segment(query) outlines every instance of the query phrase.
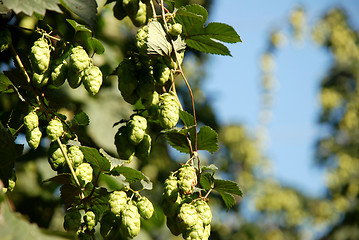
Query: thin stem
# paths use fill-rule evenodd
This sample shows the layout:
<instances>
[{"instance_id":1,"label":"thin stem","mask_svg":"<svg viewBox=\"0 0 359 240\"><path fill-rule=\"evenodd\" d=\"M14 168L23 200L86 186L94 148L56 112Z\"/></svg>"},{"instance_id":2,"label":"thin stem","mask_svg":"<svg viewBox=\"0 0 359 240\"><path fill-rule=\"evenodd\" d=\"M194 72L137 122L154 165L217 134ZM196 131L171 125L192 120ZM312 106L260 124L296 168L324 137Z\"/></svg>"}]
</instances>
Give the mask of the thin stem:
<instances>
[{"instance_id":1,"label":"thin stem","mask_svg":"<svg viewBox=\"0 0 359 240\"><path fill-rule=\"evenodd\" d=\"M77 185L81 188L80 182L79 181L74 170L70 161L66 152L65 151L64 147L60 139L61 138L57 138L57 140L56 140L66 161L74 178ZM82 194L83 196L83 193Z\"/></svg>"},{"instance_id":2,"label":"thin stem","mask_svg":"<svg viewBox=\"0 0 359 240\"><path fill-rule=\"evenodd\" d=\"M181 75L184 80L189 92L191 99L192 103L193 115L194 119L195 135L195 139L194 152L197 152L197 122L196 117L195 104L194 100L193 93L189 84L186 77L183 72L180 61L179 60L178 54L175 47L174 41L170 37L171 44L175 54L177 64ZM165 26L167 32L168 34L168 28L165 15L164 6L163 0L161 0L161 4L162 16Z\"/></svg>"},{"instance_id":3,"label":"thin stem","mask_svg":"<svg viewBox=\"0 0 359 240\"><path fill-rule=\"evenodd\" d=\"M204 198L208 198L209 195L213 189L212 187L206 194L204 197Z\"/></svg>"},{"instance_id":4,"label":"thin stem","mask_svg":"<svg viewBox=\"0 0 359 240\"><path fill-rule=\"evenodd\" d=\"M153 3L153 0L150 0L150 4L152 9L153 14L153 18L157 18L155 7Z\"/></svg>"}]
</instances>

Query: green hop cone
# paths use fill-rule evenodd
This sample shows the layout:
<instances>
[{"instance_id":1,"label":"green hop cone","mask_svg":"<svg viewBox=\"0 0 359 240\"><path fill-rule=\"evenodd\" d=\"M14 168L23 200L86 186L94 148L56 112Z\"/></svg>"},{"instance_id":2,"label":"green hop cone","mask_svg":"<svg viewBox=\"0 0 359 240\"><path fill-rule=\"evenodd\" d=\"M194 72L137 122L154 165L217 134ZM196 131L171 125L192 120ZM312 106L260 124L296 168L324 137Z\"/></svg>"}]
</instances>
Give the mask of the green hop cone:
<instances>
[{"instance_id":1,"label":"green hop cone","mask_svg":"<svg viewBox=\"0 0 359 240\"><path fill-rule=\"evenodd\" d=\"M167 219L166 224L169 229L173 235L178 236L180 233L181 235L181 231L178 225L177 217L167 217Z\"/></svg>"},{"instance_id":2,"label":"green hop cone","mask_svg":"<svg viewBox=\"0 0 359 240\"><path fill-rule=\"evenodd\" d=\"M150 135L146 134L145 133L142 140L135 148L135 156L139 158L140 159L145 159L149 157L151 149L151 143L152 141Z\"/></svg>"},{"instance_id":3,"label":"green hop cone","mask_svg":"<svg viewBox=\"0 0 359 240\"><path fill-rule=\"evenodd\" d=\"M75 172L78 179L81 185L81 186L85 186L88 183L92 181L93 175L93 169L89 163L81 163L77 168Z\"/></svg>"},{"instance_id":4,"label":"green hop cone","mask_svg":"<svg viewBox=\"0 0 359 240\"><path fill-rule=\"evenodd\" d=\"M165 180L164 185L164 194L165 198L172 202L176 201L177 200L178 192L179 194L178 182L176 177L171 175Z\"/></svg>"},{"instance_id":5,"label":"green hop cone","mask_svg":"<svg viewBox=\"0 0 359 240\"><path fill-rule=\"evenodd\" d=\"M68 74L68 69L66 60L61 60L61 59L57 61L56 60L52 68L52 69L50 77L51 82L55 87L59 87L64 84Z\"/></svg>"},{"instance_id":6,"label":"green hop cone","mask_svg":"<svg viewBox=\"0 0 359 240\"><path fill-rule=\"evenodd\" d=\"M181 207L180 208L179 213L177 217L180 225L180 229L187 230L188 230L200 221L201 221L197 213L196 207L191 204L187 203L183 203Z\"/></svg>"},{"instance_id":7,"label":"green hop cone","mask_svg":"<svg viewBox=\"0 0 359 240\"><path fill-rule=\"evenodd\" d=\"M84 86L87 91L92 95L93 95L97 94L102 84L103 80L102 73L100 69L96 66L92 66L84 70L83 83Z\"/></svg>"},{"instance_id":8,"label":"green hop cone","mask_svg":"<svg viewBox=\"0 0 359 240\"><path fill-rule=\"evenodd\" d=\"M87 229L92 230L96 225L97 224L96 217L95 213L92 211L87 211L84 216L83 219L87 227Z\"/></svg>"},{"instance_id":9,"label":"green hop cone","mask_svg":"<svg viewBox=\"0 0 359 240\"><path fill-rule=\"evenodd\" d=\"M185 240L203 240L204 232L203 222L199 221L189 229L183 232L183 236Z\"/></svg>"},{"instance_id":10,"label":"green hop cone","mask_svg":"<svg viewBox=\"0 0 359 240\"><path fill-rule=\"evenodd\" d=\"M143 117L138 115L136 115L132 117L132 118L127 124L128 137L130 142L134 145L136 146L137 145L142 141L145 134L145 130L147 129L147 122L146 118Z\"/></svg>"},{"instance_id":11,"label":"green hop cone","mask_svg":"<svg viewBox=\"0 0 359 240\"><path fill-rule=\"evenodd\" d=\"M115 144L117 151L118 154L121 159L130 160L131 160L135 153L135 146L129 142L128 131L126 126L121 126L123 127L119 128L115 136Z\"/></svg>"},{"instance_id":12,"label":"green hop cone","mask_svg":"<svg viewBox=\"0 0 359 240\"><path fill-rule=\"evenodd\" d=\"M209 225L212 219L212 215L211 210L207 203L208 202L206 202L202 200L199 200L194 203L196 204L194 204L200 217L202 220L204 225Z\"/></svg>"},{"instance_id":13,"label":"green hop cone","mask_svg":"<svg viewBox=\"0 0 359 240\"><path fill-rule=\"evenodd\" d=\"M38 126L32 130L31 131L29 130L26 131L26 139L31 149L37 149L41 141L42 134Z\"/></svg>"},{"instance_id":14,"label":"green hop cone","mask_svg":"<svg viewBox=\"0 0 359 240\"><path fill-rule=\"evenodd\" d=\"M66 160L57 142L52 142L50 145L48 153L49 158L48 159L49 163L51 167L54 171L58 171L62 169L66 162ZM64 148L64 152L67 153L67 148Z\"/></svg>"},{"instance_id":15,"label":"green hop cone","mask_svg":"<svg viewBox=\"0 0 359 240\"><path fill-rule=\"evenodd\" d=\"M41 75L42 74L48 69L50 62L50 49L48 43L44 38L40 38L34 42L34 44L31 49L30 56L30 58L34 72L35 72Z\"/></svg>"},{"instance_id":16,"label":"green hop cone","mask_svg":"<svg viewBox=\"0 0 359 240\"><path fill-rule=\"evenodd\" d=\"M0 28L0 52L2 52L6 50L8 48L12 41L11 32L6 28Z\"/></svg>"},{"instance_id":17,"label":"green hop cone","mask_svg":"<svg viewBox=\"0 0 359 240\"><path fill-rule=\"evenodd\" d=\"M81 213L78 211L74 210L66 213L64 217L64 221L63 226L66 231L74 231L74 232L78 230L81 224Z\"/></svg>"},{"instance_id":18,"label":"green hop cone","mask_svg":"<svg viewBox=\"0 0 359 240\"><path fill-rule=\"evenodd\" d=\"M137 203L137 207L141 216L142 217L147 220L151 218L153 214L154 210L154 208L151 202L148 198L144 197L142 197Z\"/></svg>"},{"instance_id":19,"label":"green hop cone","mask_svg":"<svg viewBox=\"0 0 359 240\"><path fill-rule=\"evenodd\" d=\"M13 191L15 187L16 183L16 178L17 180L15 169L12 169L11 175L7 182L7 184L5 184L5 186L9 192Z\"/></svg>"},{"instance_id":20,"label":"green hop cone","mask_svg":"<svg viewBox=\"0 0 359 240\"><path fill-rule=\"evenodd\" d=\"M71 50L70 57L69 65L70 69L77 73L81 72L87 68L90 64L90 59L87 53L83 48L82 46L77 46Z\"/></svg>"},{"instance_id":21,"label":"green hop cone","mask_svg":"<svg viewBox=\"0 0 359 240\"><path fill-rule=\"evenodd\" d=\"M153 74L156 81L156 83L157 83L162 86L163 85L169 80L170 76L171 70L167 65L162 62L158 62L154 67Z\"/></svg>"},{"instance_id":22,"label":"green hop cone","mask_svg":"<svg viewBox=\"0 0 359 240\"><path fill-rule=\"evenodd\" d=\"M153 93L155 90L155 81L153 77L152 71L152 67L148 68L150 69L141 69L139 76L139 84L136 90L139 96L143 99L149 99L152 97Z\"/></svg>"},{"instance_id":23,"label":"green hop cone","mask_svg":"<svg viewBox=\"0 0 359 240\"><path fill-rule=\"evenodd\" d=\"M130 18L133 24L137 27L139 27L145 24L147 19L146 8L147 8L146 4L140 1L139 2L138 10L135 15L130 15Z\"/></svg>"},{"instance_id":24,"label":"green hop cone","mask_svg":"<svg viewBox=\"0 0 359 240\"><path fill-rule=\"evenodd\" d=\"M179 211L180 208L183 203L187 202L187 199L182 199L182 198L180 194L181 193L177 193L177 196L175 201L169 201L168 199L164 198L162 202L162 205L164 210L164 214L169 217L174 217L178 215Z\"/></svg>"},{"instance_id":25,"label":"green hop cone","mask_svg":"<svg viewBox=\"0 0 359 240\"><path fill-rule=\"evenodd\" d=\"M49 73L47 70L46 72L42 74L37 74L39 73L34 72L31 79L31 83L32 83L34 87L39 88L40 88L46 85L49 81Z\"/></svg>"},{"instance_id":26,"label":"green hop cone","mask_svg":"<svg viewBox=\"0 0 359 240\"><path fill-rule=\"evenodd\" d=\"M120 90L121 94L125 101L131 104L135 104L139 99L139 96L136 91L135 91L138 85L137 77L136 72L136 66L134 62L130 59L124 59L119 66L118 69L117 73L118 77L118 89Z\"/></svg>"},{"instance_id":27,"label":"green hop cone","mask_svg":"<svg viewBox=\"0 0 359 240\"><path fill-rule=\"evenodd\" d=\"M203 239L206 240L210 237L211 227L211 225L209 224L207 225L205 225L204 230Z\"/></svg>"},{"instance_id":28,"label":"green hop cone","mask_svg":"<svg viewBox=\"0 0 359 240\"><path fill-rule=\"evenodd\" d=\"M189 165L184 165L179 169L178 176L179 188L180 188L182 193L187 195L192 193L192 192L194 188L197 184L197 178L196 169L193 167Z\"/></svg>"},{"instance_id":29,"label":"green hop cone","mask_svg":"<svg viewBox=\"0 0 359 240\"><path fill-rule=\"evenodd\" d=\"M84 71L78 72L73 71L75 70L69 69L67 79L68 82L70 87L73 89L74 89L78 88L81 84L83 79L84 73Z\"/></svg>"},{"instance_id":30,"label":"green hop cone","mask_svg":"<svg viewBox=\"0 0 359 240\"><path fill-rule=\"evenodd\" d=\"M179 103L177 99L177 97L170 93L165 93L160 96L160 97L158 113L158 118L162 127L166 129L169 129L175 127L179 119Z\"/></svg>"},{"instance_id":31,"label":"green hop cone","mask_svg":"<svg viewBox=\"0 0 359 240\"><path fill-rule=\"evenodd\" d=\"M63 128L62 122L58 119L51 119L46 129L47 134L51 141L55 141L56 140L60 137L61 137L64 131Z\"/></svg>"},{"instance_id":32,"label":"green hop cone","mask_svg":"<svg viewBox=\"0 0 359 240\"><path fill-rule=\"evenodd\" d=\"M127 204L125 209L123 210L121 219L125 234L131 238L137 236L140 231L140 214L139 214L137 206L136 206L131 203L129 204Z\"/></svg>"},{"instance_id":33,"label":"green hop cone","mask_svg":"<svg viewBox=\"0 0 359 240\"><path fill-rule=\"evenodd\" d=\"M34 110L31 110L24 118L24 124L27 130L31 131L39 126L39 120L38 116Z\"/></svg>"},{"instance_id":34,"label":"green hop cone","mask_svg":"<svg viewBox=\"0 0 359 240\"><path fill-rule=\"evenodd\" d=\"M138 29L136 36L136 45L140 53L144 54L148 54L147 53L148 44L147 46L148 37L148 25L146 25Z\"/></svg>"},{"instance_id":35,"label":"green hop cone","mask_svg":"<svg viewBox=\"0 0 359 240\"><path fill-rule=\"evenodd\" d=\"M83 153L78 146L70 146L68 149L68 157L73 167L76 168L82 163L83 163L84 158L84 154Z\"/></svg>"},{"instance_id":36,"label":"green hop cone","mask_svg":"<svg viewBox=\"0 0 359 240\"><path fill-rule=\"evenodd\" d=\"M121 0L117 0L113 8L114 17L119 20L121 20L127 16L127 14L125 8L123 6L123 1Z\"/></svg>"},{"instance_id":37,"label":"green hop cone","mask_svg":"<svg viewBox=\"0 0 359 240\"><path fill-rule=\"evenodd\" d=\"M126 192L122 191L115 191L111 193L109 197L109 203L111 212L115 214L116 215L120 215L120 214L125 208L127 204L127 196Z\"/></svg>"},{"instance_id":38,"label":"green hop cone","mask_svg":"<svg viewBox=\"0 0 359 240\"><path fill-rule=\"evenodd\" d=\"M123 0L122 3L123 3L123 7L125 10L128 16L133 17L135 16L139 9L139 1L141 0Z\"/></svg>"},{"instance_id":39,"label":"green hop cone","mask_svg":"<svg viewBox=\"0 0 359 240\"><path fill-rule=\"evenodd\" d=\"M177 36L181 34L182 32L182 25L180 23L176 23L172 25L171 25L169 29L169 34L173 36Z\"/></svg>"}]
</instances>

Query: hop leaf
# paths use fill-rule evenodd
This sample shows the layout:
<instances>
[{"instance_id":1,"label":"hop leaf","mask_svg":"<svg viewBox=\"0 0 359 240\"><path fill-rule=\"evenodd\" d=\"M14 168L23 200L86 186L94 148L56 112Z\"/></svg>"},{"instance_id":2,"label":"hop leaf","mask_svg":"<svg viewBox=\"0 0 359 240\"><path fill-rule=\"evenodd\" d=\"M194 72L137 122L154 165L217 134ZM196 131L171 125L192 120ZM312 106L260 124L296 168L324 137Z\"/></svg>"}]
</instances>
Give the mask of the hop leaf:
<instances>
[{"instance_id":1,"label":"hop leaf","mask_svg":"<svg viewBox=\"0 0 359 240\"><path fill-rule=\"evenodd\" d=\"M12 41L12 39L10 31L6 28L0 28L0 52L2 52L6 50L11 43Z\"/></svg>"},{"instance_id":2,"label":"hop leaf","mask_svg":"<svg viewBox=\"0 0 359 240\"><path fill-rule=\"evenodd\" d=\"M81 185L84 186L88 183L92 181L93 175L93 170L90 164L88 163L83 163L79 165L75 172Z\"/></svg>"},{"instance_id":3,"label":"hop leaf","mask_svg":"<svg viewBox=\"0 0 359 240\"><path fill-rule=\"evenodd\" d=\"M84 70L83 83L85 88L90 94L95 95L99 90L102 84L103 79L101 70L96 66L92 66Z\"/></svg>"},{"instance_id":4,"label":"hop leaf","mask_svg":"<svg viewBox=\"0 0 359 240\"><path fill-rule=\"evenodd\" d=\"M78 72L80 72L84 70L89 66L90 62L90 61L89 57L87 53L83 48L82 46L77 46L71 50L70 57L70 67L73 71Z\"/></svg>"},{"instance_id":5,"label":"hop leaf","mask_svg":"<svg viewBox=\"0 0 359 240\"><path fill-rule=\"evenodd\" d=\"M110 194L109 201L110 208L111 212L117 215L121 215L120 214L125 208L127 204L127 196L126 192L122 191L114 191L114 192Z\"/></svg>"},{"instance_id":6,"label":"hop leaf","mask_svg":"<svg viewBox=\"0 0 359 240\"><path fill-rule=\"evenodd\" d=\"M147 220L151 218L153 214L154 210L154 208L152 204L147 197L142 197L137 203L137 205L139 212L141 216L142 217Z\"/></svg>"},{"instance_id":7,"label":"hop leaf","mask_svg":"<svg viewBox=\"0 0 359 240\"><path fill-rule=\"evenodd\" d=\"M29 145L32 149L37 149L41 141L42 134L38 126L32 130L31 131L29 130L26 131L26 139Z\"/></svg>"},{"instance_id":8,"label":"hop leaf","mask_svg":"<svg viewBox=\"0 0 359 240\"><path fill-rule=\"evenodd\" d=\"M64 129L63 131L63 126L61 121L57 119L52 119L49 123L46 129L47 134L49 138L53 141L57 140L58 138L62 136Z\"/></svg>"},{"instance_id":9,"label":"hop leaf","mask_svg":"<svg viewBox=\"0 0 359 240\"><path fill-rule=\"evenodd\" d=\"M38 116L35 111L30 111L24 118L24 124L27 130L31 131L32 130L38 127L39 125L39 120Z\"/></svg>"},{"instance_id":10,"label":"hop leaf","mask_svg":"<svg viewBox=\"0 0 359 240\"><path fill-rule=\"evenodd\" d=\"M47 41L43 38L40 38L34 42L34 44L31 49L30 56L31 61L34 72L39 73L37 74L42 74L48 69L50 61L50 49Z\"/></svg>"}]
</instances>

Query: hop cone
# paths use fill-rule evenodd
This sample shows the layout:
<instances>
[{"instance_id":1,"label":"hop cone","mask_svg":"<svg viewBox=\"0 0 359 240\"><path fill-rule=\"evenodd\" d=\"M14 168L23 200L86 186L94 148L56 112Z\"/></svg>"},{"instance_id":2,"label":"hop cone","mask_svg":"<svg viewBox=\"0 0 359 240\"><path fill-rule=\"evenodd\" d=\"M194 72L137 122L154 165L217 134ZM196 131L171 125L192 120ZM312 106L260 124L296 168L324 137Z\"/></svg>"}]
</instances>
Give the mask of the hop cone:
<instances>
[{"instance_id":1,"label":"hop cone","mask_svg":"<svg viewBox=\"0 0 359 240\"><path fill-rule=\"evenodd\" d=\"M123 209L122 218L122 223L125 228L124 228L126 235L127 235L131 238L137 236L140 230L140 215L136 206L132 204L128 204L124 210Z\"/></svg>"},{"instance_id":2,"label":"hop cone","mask_svg":"<svg viewBox=\"0 0 359 240\"><path fill-rule=\"evenodd\" d=\"M48 151L49 158L48 160L51 167L54 171L59 171L64 165L66 161L64 156L57 142L53 142L50 144L49 153ZM67 148L64 148L65 153L67 153Z\"/></svg>"},{"instance_id":3,"label":"hop cone","mask_svg":"<svg viewBox=\"0 0 359 240\"><path fill-rule=\"evenodd\" d=\"M158 118L162 127L167 129L169 128L173 128L177 123L179 119L179 103L176 97L172 94L168 93L165 93L160 96L160 99L158 113Z\"/></svg>"},{"instance_id":4,"label":"hop cone","mask_svg":"<svg viewBox=\"0 0 359 240\"><path fill-rule=\"evenodd\" d=\"M32 111L28 113L24 118L24 124L27 130L31 131L32 130L38 127L39 125L39 120L38 116L35 111Z\"/></svg>"},{"instance_id":5,"label":"hop cone","mask_svg":"<svg viewBox=\"0 0 359 240\"><path fill-rule=\"evenodd\" d=\"M120 214L125 208L127 204L127 196L126 192L122 191L114 191L114 192L110 194L109 203L111 212L117 215L121 215Z\"/></svg>"},{"instance_id":6,"label":"hop cone","mask_svg":"<svg viewBox=\"0 0 359 240\"><path fill-rule=\"evenodd\" d=\"M96 66L92 66L84 70L83 83L85 88L90 94L95 95L99 90L102 84L103 79L101 70Z\"/></svg>"},{"instance_id":7,"label":"hop cone","mask_svg":"<svg viewBox=\"0 0 359 240\"><path fill-rule=\"evenodd\" d=\"M83 163L79 165L75 172L78 179L81 185L84 186L88 183L92 181L93 175L93 170L90 164L88 163Z\"/></svg>"},{"instance_id":8,"label":"hop cone","mask_svg":"<svg viewBox=\"0 0 359 240\"><path fill-rule=\"evenodd\" d=\"M87 53L83 48L82 46L77 46L71 50L70 57L70 65L69 65L72 70L76 72L80 72L84 70L88 67L90 63L90 59Z\"/></svg>"},{"instance_id":9,"label":"hop cone","mask_svg":"<svg viewBox=\"0 0 359 240\"><path fill-rule=\"evenodd\" d=\"M148 198L144 197L143 197L137 202L137 206L140 214L143 218L147 220L151 218L153 214L154 210L154 208L151 202Z\"/></svg>"},{"instance_id":10,"label":"hop cone","mask_svg":"<svg viewBox=\"0 0 359 240\"><path fill-rule=\"evenodd\" d=\"M41 38L34 42L34 44L31 49L30 56L31 61L34 72L39 73L37 74L42 74L48 69L50 61L50 49L48 43L45 39Z\"/></svg>"},{"instance_id":11,"label":"hop cone","mask_svg":"<svg viewBox=\"0 0 359 240\"><path fill-rule=\"evenodd\" d=\"M147 122L146 118L143 117L138 115L135 115L128 123L127 125L128 135L130 141L133 145L137 145L142 141L145 134L145 131L147 127Z\"/></svg>"},{"instance_id":12,"label":"hop cone","mask_svg":"<svg viewBox=\"0 0 359 240\"><path fill-rule=\"evenodd\" d=\"M49 123L46 129L47 134L51 141L55 141L56 140L60 137L62 136L64 129L63 131L63 126L61 121L57 119L52 119Z\"/></svg>"},{"instance_id":13,"label":"hop cone","mask_svg":"<svg viewBox=\"0 0 359 240\"><path fill-rule=\"evenodd\" d=\"M41 141L42 134L38 126L32 130L31 131L29 130L26 131L26 139L29 145L32 149L37 149Z\"/></svg>"}]
</instances>

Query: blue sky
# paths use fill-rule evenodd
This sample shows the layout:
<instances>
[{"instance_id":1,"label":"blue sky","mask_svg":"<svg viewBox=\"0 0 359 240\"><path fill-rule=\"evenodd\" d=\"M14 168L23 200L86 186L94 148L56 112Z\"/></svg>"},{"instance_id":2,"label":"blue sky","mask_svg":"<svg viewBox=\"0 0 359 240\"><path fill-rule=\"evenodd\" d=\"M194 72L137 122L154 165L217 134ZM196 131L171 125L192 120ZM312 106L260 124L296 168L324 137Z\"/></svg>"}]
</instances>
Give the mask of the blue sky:
<instances>
[{"instance_id":1,"label":"blue sky","mask_svg":"<svg viewBox=\"0 0 359 240\"><path fill-rule=\"evenodd\" d=\"M233 26L242 38L243 43L228 45L233 57L211 56L207 68L207 77L204 83L204 89L214 105L220 122L224 124L233 123L243 123L252 133L258 124L258 116L260 108L260 77L259 58L265 49L269 33L275 28L288 29L288 17L291 9L299 5L305 8L307 15L307 23L310 27L327 10L334 6L342 6L349 10L349 15L354 16L359 10L359 1L351 0L320 0L316 1L304 0L300 1L284 0L269 1L217 0L212 9L210 21L224 22ZM274 103L272 108L273 116L268 126L268 135L269 139L265 148L265 154L271 159L274 174L282 183L291 185L313 196L318 196L324 192L325 177L323 171L314 166L314 146L316 139L319 135L317 120L319 112L319 105L317 99L320 81L330 63L330 57L325 50L321 49L309 40L298 43L293 42L287 33L288 40L286 45L275 55L276 65L275 75L279 83L274 96ZM358 26L358 22L354 23Z\"/></svg>"}]
</instances>

